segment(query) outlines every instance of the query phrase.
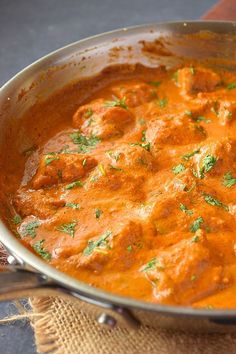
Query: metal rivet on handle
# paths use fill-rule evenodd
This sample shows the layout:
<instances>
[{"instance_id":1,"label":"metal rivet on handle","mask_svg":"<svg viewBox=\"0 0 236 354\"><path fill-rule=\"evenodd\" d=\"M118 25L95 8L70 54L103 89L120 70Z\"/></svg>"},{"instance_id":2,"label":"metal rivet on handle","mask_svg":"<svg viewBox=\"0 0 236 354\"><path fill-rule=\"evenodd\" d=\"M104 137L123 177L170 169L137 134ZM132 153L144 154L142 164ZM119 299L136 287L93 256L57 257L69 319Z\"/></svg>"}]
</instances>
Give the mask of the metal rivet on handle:
<instances>
[{"instance_id":1,"label":"metal rivet on handle","mask_svg":"<svg viewBox=\"0 0 236 354\"><path fill-rule=\"evenodd\" d=\"M97 318L97 322L101 325L105 326L109 328L114 328L117 322L116 319L109 315L105 313L101 313Z\"/></svg>"},{"instance_id":2,"label":"metal rivet on handle","mask_svg":"<svg viewBox=\"0 0 236 354\"><path fill-rule=\"evenodd\" d=\"M11 265L17 265L18 263L14 256L10 255L7 257L7 262Z\"/></svg>"}]
</instances>

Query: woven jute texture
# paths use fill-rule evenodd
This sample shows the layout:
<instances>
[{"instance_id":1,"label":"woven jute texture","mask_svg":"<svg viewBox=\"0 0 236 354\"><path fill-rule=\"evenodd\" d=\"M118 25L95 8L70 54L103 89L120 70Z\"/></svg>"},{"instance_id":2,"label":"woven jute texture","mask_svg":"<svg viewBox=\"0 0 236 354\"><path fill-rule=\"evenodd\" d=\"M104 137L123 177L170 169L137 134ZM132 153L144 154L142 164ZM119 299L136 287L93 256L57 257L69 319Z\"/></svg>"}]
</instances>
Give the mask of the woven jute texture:
<instances>
[{"instance_id":1,"label":"woven jute texture","mask_svg":"<svg viewBox=\"0 0 236 354\"><path fill-rule=\"evenodd\" d=\"M35 331L35 337L37 348L40 353L71 354L177 354L231 354L236 353L236 334L193 334L160 329L155 329L143 326L139 330L133 331L118 327L111 330L102 328L90 317L75 305L58 298L36 298L31 300L32 310L37 315L32 323Z\"/></svg>"}]
</instances>

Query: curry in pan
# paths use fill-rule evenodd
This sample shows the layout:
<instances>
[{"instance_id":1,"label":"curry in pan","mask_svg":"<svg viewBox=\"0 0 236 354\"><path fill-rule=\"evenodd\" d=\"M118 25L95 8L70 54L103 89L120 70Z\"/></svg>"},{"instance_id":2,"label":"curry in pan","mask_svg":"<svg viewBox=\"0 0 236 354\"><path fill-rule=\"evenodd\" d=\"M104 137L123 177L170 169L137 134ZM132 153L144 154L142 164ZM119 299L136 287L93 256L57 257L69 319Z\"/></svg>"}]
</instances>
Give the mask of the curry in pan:
<instances>
[{"instance_id":1,"label":"curry in pan","mask_svg":"<svg viewBox=\"0 0 236 354\"><path fill-rule=\"evenodd\" d=\"M16 157L11 146L17 143L9 140L5 161L10 168L8 176L1 178L3 206L9 198L7 216L12 228L23 244L58 269L89 284L117 294L155 303L182 305L209 308L236 308L236 73L208 67L196 62L186 62L180 67L170 71L163 67L149 69L138 65L127 68L106 69L99 77L72 85L40 104L34 106L20 123L18 131L20 137L23 123L25 135L35 136L35 144Z\"/></svg>"}]
</instances>

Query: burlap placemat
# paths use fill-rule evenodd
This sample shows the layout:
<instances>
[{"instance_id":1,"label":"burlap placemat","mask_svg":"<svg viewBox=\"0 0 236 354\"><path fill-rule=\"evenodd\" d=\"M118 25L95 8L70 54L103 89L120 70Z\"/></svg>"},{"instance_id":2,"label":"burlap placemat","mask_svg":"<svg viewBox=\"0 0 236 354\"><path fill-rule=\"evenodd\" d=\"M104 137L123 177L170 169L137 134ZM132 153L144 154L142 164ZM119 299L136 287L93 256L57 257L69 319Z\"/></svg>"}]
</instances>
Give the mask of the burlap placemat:
<instances>
[{"instance_id":1,"label":"burlap placemat","mask_svg":"<svg viewBox=\"0 0 236 354\"><path fill-rule=\"evenodd\" d=\"M92 318L76 305L59 298L53 298L45 297L43 298L35 298L29 299L31 307L30 311L23 309L18 306L20 314L1 322L4 323L13 320L24 318L28 318L34 330L36 346L38 353L69 354L157 354L231 354L236 353L236 334L197 334L168 330L151 328L147 326L142 326L139 330L131 331L117 326L111 330L104 329ZM6 259L5 255L0 249L0 262Z\"/></svg>"},{"instance_id":2,"label":"burlap placemat","mask_svg":"<svg viewBox=\"0 0 236 354\"><path fill-rule=\"evenodd\" d=\"M104 329L85 313L78 308L75 305L58 298L31 299L32 310L38 316L31 322L35 331L35 337L37 348L40 353L71 354L77 353L84 354L171 354L204 354L227 354L236 353L236 334L192 334L160 329L155 329L145 326L136 331L129 331L123 328L117 327L111 330Z\"/></svg>"}]
</instances>

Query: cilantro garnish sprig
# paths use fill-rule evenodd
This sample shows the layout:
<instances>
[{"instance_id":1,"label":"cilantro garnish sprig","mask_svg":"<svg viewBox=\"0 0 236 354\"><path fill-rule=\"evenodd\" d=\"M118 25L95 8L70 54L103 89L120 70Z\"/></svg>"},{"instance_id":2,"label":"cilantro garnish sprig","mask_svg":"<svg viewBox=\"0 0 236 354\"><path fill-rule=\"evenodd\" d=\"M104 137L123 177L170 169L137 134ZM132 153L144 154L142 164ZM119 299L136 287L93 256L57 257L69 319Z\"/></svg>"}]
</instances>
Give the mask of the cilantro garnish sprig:
<instances>
[{"instance_id":1,"label":"cilantro garnish sprig","mask_svg":"<svg viewBox=\"0 0 236 354\"><path fill-rule=\"evenodd\" d=\"M227 187L228 188L229 188L233 187L236 183L236 177L233 177L232 172L228 171L230 172L225 173L223 177L223 185Z\"/></svg>"},{"instance_id":2,"label":"cilantro garnish sprig","mask_svg":"<svg viewBox=\"0 0 236 354\"><path fill-rule=\"evenodd\" d=\"M105 103L105 107L120 107L127 110L128 108L127 104L126 103L126 97L124 97L120 99L115 98L117 99L115 99L110 101L106 101Z\"/></svg>"},{"instance_id":3,"label":"cilantro garnish sprig","mask_svg":"<svg viewBox=\"0 0 236 354\"><path fill-rule=\"evenodd\" d=\"M36 231L39 226L40 226L40 222L37 220L33 220L35 221L32 221L24 225L23 226L22 231L20 232L22 236L31 236L29 237L35 238L36 236Z\"/></svg>"},{"instance_id":4,"label":"cilantro garnish sprig","mask_svg":"<svg viewBox=\"0 0 236 354\"><path fill-rule=\"evenodd\" d=\"M180 210L187 214L188 215L192 215L193 213L193 211L187 208L187 206L181 203L180 204Z\"/></svg>"},{"instance_id":5,"label":"cilantro garnish sprig","mask_svg":"<svg viewBox=\"0 0 236 354\"><path fill-rule=\"evenodd\" d=\"M59 160L59 156L57 156L54 154L47 154L44 159L45 165L46 166L48 166L50 164L54 161Z\"/></svg>"},{"instance_id":6,"label":"cilantro garnish sprig","mask_svg":"<svg viewBox=\"0 0 236 354\"><path fill-rule=\"evenodd\" d=\"M197 149L191 152L184 155L182 155L182 159L188 161L195 155L200 153L200 149L201 148Z\"/></svg>"},{"instance_id":7,"label":"cilantro garnish sprig","mask_svg":"<svg viewBox=\"0 0 236 354\"><path fill-rule=\"evenodd\" d=\"M65 233L69 235L73 238L75 234L75 228L77 224L77 222L76 221L72 221L74 222L65 223L57 227L56 230L61 231L59 232Z\"/></svg>"},{"instance_id":8,"label":"cilantro garnish sprig","mask_svg":"<svg viewBox=\"0 0 236 354\"><path fill-rule=\"evenodd\" d=\"M147 264L142 267L141 271L144 272L148 272L156 269L157 268L161 270L165 269L164 268L164 266L160 264L159 260L156 258L152 258Z\"/></svg>"},{"instance_id":9,"label":"cilantro garnish sprig","mask_svg":"<svg viewBox=\"0 0 236 354\"><path fill-rule=\"evenodd\" d=\"M186 168L186 167L181 163L177 165L172 168L173 173L177 175L178 174L184 171Z\"/></svg>"},{"instance_id":10,"label":"cilantro garnish sprig","mask_svg":"<svg viewBox=\"0 0 236 354\"><path fill-rule=\"evenodd\" d=\"M205 220L201 217L203 216L199 216L190 226L190 230L193 234L194 233L201 228L201 226L204 221Z\"/></svg>"},{"instance_id":11,"label":"cilantro garnish sprig","mask_svg":"<svg viewBox=\"0 0 236 354\"><path fill-rule=\"evenodd\" d=\"M148 143L130 143L131 146L139 146L143 148L147 151L150 152L151 146L150 142L146 142Z\"/></svg>"},{"instance_id":12,"label":"cilantro garnish sprig","mask_svg":"<svg viewBox=\"0 0 236 354\"><path fill-rule=\"evenodd\" d=\"M203 193L204 200L206 201L206 203L210 204L208 205L220 207L227 211L229 211L229 207L228 206L209 194L205 193Z\"/></svg>"},{"instance_id":13,"label":"cilantro garnish sprig","mask_svg":"<svg viewBox=\"0 0 236 354\"><path fill-rule=\"evenodd\" d=\"M84 135L80 132L79 131L70 134L70 138L71 138L74 144L78 146L78 150L79 152L86 153L90 152L90 150L95 148L96 146L100 141L100 140L97 136L93 135L92 135L88 137Z\"/></svg>"},{"instance_id":14,"label":"cilantro garnish sprig","mask_svg":"<svg viewBox=\"0 0 236 354\"><path fill-rule=\"evenodd\" d=\"M44 249L44 244L45 240L43 239L44 240L40 240L34 243L33 246L34 251L44 259L50 261L52 257L50 253Z\"/></svg>"},{"instance_id":15,"label":"cilantro garnish sprig","mask_svg":"<svg viewBox=\"0 0 236 354\"><path fill-rule=\"evenodd\" d=\"M96 240L89 240L88 243L87 247L84 249L83 253L85 256L89 256L90 255L98 248L107 248L108 246L109 240L108 240L112 233L111 231L107 231Z\"/></svg>"},{"instance_id":16,"label":"cilantro garnish sprig","mask_svg":"<svg viewBox=\"0 0 236 354\"><path fill-rule=\"evenodd\" d=\"M83 185L83 182L82 182L78 180L79 181L75 181L66 185L65 188L65 190L70 190L76 187L83 187L84 183Z\"/></svg>"}]
</instances>

